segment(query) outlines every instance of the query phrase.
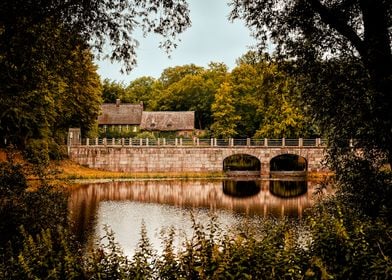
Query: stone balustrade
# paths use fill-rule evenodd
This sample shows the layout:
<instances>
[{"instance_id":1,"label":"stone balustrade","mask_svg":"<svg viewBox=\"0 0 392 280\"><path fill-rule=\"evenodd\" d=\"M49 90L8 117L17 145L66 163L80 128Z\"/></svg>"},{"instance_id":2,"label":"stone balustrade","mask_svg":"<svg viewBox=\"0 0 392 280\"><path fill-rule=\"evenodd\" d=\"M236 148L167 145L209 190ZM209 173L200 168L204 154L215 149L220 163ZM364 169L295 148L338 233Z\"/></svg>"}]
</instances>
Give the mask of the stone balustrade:
<instances>
[{"instance_id":1,"label":"stone balustrade","mask_svg":"<svg viewBox=\"0 0 392 280\"><path fill-rule=\"evenodd\" d=\"M240 147L244 146L249 147L316 147L325 146L325 140L320 138L308 139L299 138L297 139L284 139L286 138L278 139L254 139L250 138L242 139L233 139L235 138L224 139L210 138L212 139L189 138L172 138L168 139L164 138L151 139L147 138L95 138L91 139L87 138L88 139L83 139L78 143L72 143L72 146L80 145L85 146L141 146L149 147L150 146L164 146L187 147Z\"/></svg>"}]
</instances>

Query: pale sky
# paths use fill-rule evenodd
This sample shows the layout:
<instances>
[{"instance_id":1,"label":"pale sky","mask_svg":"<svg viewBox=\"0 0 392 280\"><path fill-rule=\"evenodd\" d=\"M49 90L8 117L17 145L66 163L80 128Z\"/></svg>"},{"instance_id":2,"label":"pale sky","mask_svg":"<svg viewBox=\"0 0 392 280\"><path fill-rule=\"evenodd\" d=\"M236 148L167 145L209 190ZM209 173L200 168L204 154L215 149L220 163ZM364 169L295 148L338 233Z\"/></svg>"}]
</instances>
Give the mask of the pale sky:
<instances>
[{"instance_id":1,"label":"pale sky","mask_svg":"<svg viewBox=\"0 0 392 280\"><path fill-rule=\"evenodd\" d=\"M150 76L158 78L165 68L193 63L199 66L207 67L210 62L222 62L226 64L230 70L235 66L235 60L248 51L248 49L256 43L242 21L237 20L233 23L228 21L228 17L230 9L227 4L227 0L188 0L191 13L192 26L179 36L181 40L177 48L172 51L170 59L163 50L158 47L159 43L159 37L152 35L146 38L137 38L140 44L137 50L137 67L129 74L120 74L121 65L117 64L113 64L109 61L97 61L98 68L98 72L102 79L106 78L127 84L131 81L142 76Z\"/></svg>"}]
</instances>

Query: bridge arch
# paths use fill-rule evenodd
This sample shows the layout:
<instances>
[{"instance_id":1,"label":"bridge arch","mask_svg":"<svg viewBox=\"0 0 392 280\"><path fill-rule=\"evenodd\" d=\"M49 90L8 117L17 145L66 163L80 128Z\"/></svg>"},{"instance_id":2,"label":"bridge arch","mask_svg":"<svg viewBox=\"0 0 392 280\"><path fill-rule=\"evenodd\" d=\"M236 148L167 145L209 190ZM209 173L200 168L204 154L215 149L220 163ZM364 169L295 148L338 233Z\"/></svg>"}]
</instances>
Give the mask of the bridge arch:
<instances>
[{"instance_id":1,"label":"bridge arch","mask_svg":"<svg viewBox=\"0 0 392 280\"><path fill-rule=\"evenodd\" d=\"M304 172L308 170L308 162L306 158L297 154L285 153L286 154L281 154L274 157L270 159L270 171L274 172L275 171L304 171Z\"/></svg>"},{"instance_id":2,"label":"bridge arch","mask_svg":"<svg viewBox=\"0 0 392 280\"><path fill-rule=\"evenodd\" d=\"M236 173L239 175L243 174L244 176L247 171L250 175L259 174L260 174L261 170L261 162L258 157L254 156L255 155L237 153L236 154L232 154L228 156L223 159L223 171L227 173L232 173L232 174Z\"/></svg>"}]
</instances>

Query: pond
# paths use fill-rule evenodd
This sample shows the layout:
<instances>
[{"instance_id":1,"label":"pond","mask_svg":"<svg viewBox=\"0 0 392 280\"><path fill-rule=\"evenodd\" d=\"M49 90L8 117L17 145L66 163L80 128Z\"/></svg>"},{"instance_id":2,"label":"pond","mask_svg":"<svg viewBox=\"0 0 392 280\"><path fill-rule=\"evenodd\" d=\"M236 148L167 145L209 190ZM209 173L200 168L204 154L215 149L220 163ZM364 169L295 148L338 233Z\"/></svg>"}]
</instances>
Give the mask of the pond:
<instances>
[{"instance_id":1,"label":"pond","mask_svg":"<svg viewBox=\"0 0 392 280\"><path fill-rule=\"evenodd\" d=\"M257 222L267 216L301 218L304 214L305 209L311 206L313 202L313 193L317 185L317 182L292 180L288 181L274 180L253 180L237 179L235 180L157 180L113 181L109 182L80 184L74 187L71 193L69 204L70 216L74 226L74 230L79 239L87 246L91 246L95 240L105 236L104 225L108 225L113 230L116 240L123 249L126 255L132 255L140 238L141 224L145 224L149 238L155 249L160 247L159 230L170 227L183 231L186 235L191 234L192 226L191 212L198 221L208 221L210 212L214 213L222 227L233 227L244 221Z\"/></svg>"}]
</instances>

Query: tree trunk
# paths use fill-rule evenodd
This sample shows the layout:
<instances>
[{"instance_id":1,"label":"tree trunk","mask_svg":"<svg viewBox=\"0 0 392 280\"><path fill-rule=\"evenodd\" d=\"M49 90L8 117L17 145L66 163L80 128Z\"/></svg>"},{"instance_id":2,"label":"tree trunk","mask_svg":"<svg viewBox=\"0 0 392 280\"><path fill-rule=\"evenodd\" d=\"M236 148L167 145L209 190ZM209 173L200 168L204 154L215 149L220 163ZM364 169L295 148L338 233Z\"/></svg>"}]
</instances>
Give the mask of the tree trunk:
<instances>
[{"instance_id":1,"label":"tree trunk","mask_svg":"<svg viewBox=\"0 0 392 280\"><path fill-rule=\"evenodd\" d=\"M373 118L377 121L376 126L380 131L374 136L377 144L387 155L390 166L392 167L392 101L392 60L391 45L388 28L388 11L386 1L378 0L361 0L359 1L363 16L364 28L363 48L360 54L362 60L369 73L372 85L375 91L372 102L373 106Z\"/></svg>"},{"instance_id":2,"label":"tree trunk","mask_svg":"<svg viewBox=\"0 0 392 280\"><path fill-rule=\"evenodd\" d=\"M388 90L387 94L392 92L390 92L392 69L392 58L389 34L388 29L387 9L381 0L360 0L360 6L362 11L364 26L364 30L363 49L360 54L365 65L369 71L369 73L376 89L383 91Z\"/></svg>"}]
</instances>

